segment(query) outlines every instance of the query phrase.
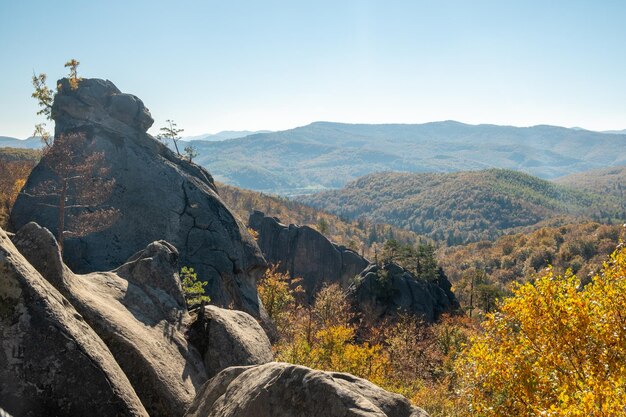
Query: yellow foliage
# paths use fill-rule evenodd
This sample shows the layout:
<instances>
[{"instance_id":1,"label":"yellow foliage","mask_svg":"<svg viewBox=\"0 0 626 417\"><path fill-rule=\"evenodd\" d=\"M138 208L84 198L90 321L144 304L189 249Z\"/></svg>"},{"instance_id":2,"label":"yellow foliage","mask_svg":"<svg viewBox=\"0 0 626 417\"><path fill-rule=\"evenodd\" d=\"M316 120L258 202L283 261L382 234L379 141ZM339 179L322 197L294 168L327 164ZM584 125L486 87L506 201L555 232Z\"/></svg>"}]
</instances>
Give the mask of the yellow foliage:
<instances>
[{"instance_id":1,"label":"yellow foliage","mask_svg":"<svg viewBox=\"0 0 626 417\"><path fill-rule=\"evenodd\" d=\"M291 311L295 306L295 299L294 294L302 293L302 288L297 285L299 279L291 279L287 273L282 273L278 271L278 265L274 265L267 269L264 275L257 285L259 296L269 316L276 325L279 332L286 331L285 327L289 325L289 315ZM296 285L294 289L290 287Z\"/></svg>"},{"instance_id":2,"label":"yellow foliage","mask_svg":"<svg viewBox=\"0 0 626 417\"><path fill-rule=\"evenodd\" d=\"M459 370L465 377L465 393L471 401L473 414L481 416L626 416L626 248L622 247L611 255L609 262L605 263L601 273L582 289L580 281L575 275L554 276L551 270L533 284L529 283L519 286L512 297L503 301L499 312L488 315L484 325L484 334L475 339L465 358L459 362Z\"/></svg>"}]
</instances>

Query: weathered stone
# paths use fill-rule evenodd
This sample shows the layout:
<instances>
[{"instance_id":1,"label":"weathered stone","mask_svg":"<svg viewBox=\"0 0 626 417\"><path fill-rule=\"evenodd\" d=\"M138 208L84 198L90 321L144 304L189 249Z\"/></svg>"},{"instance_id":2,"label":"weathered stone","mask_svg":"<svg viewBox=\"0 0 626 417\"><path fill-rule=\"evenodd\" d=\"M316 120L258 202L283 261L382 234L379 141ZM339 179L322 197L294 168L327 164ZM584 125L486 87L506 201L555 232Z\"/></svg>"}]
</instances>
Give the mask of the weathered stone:
<instances>
[{"instance_id":1,"label":"weathered stone","mask_svg":"<svg viewBox=\"0 0 626 417\"><path fill-rule=\"evenodd\" d=\"M222 309L214 306L205 306L203 311L200 307L194 311L194 322L191 326L188 333L190 342L200 351L203 357L206 371L209 378L226 368L232 366L257 365L273 361L273 353L269 339L259 324L249 314L239 311Z\"/></svg>"},{"instance_id":2,"label":"weathered stone","mask_svg":"<svg viewBox=\"0 0 626 417\"><path fill-rule=\"evenodd\" d=\"M0 228L0 406L10 413L19 417L36 416L79 416L94 415L115 417L124 416L144 416L148 415L124 373L119 367L108 348L74 308L18 251L5 233ZM55 267L44 262L51 270Z\"/></svg>"},{"instance_id":3,"label":"weathered stone","mask_svg":"<svg viewBox=\"0 0 626 417\"><path fill-rule=\"evenodd\" d=\"M319 371L300 366L283 363L272 362L265 365L227 368L205 384L185 417L316 417L320 416L335 417L428 417L424 411L411 405L407 399L399 395L390 393L367 381L348 374Z\"/></svg>"},{"instance_id":4,"label":"weathered stone","mask_svg":"<svg viewBox=\"0 0 626 417\"><path fill-rule=\"evenodd\" d=\"M201 356L185 339L184 334L191 320L187 312L178 276L178 254L175 248L166 242L152 242L147 248L131 257L128 262L111 272L97 272L84 275L76 275L62 263L59 249L54 238L50 232L34 223L29 223L16 233L14 241L20 251L70 302L106 344L130 381L135 391L152 417L163 416L182 416L195 397L196 392L207 379Z\"/></svg>"},{"instance_id":5,"label":"weathered stone","mask_svg":"<svg viewBox=\"0 0 626 417\"><path fill-rule=\"evenodd\" d=\"M304 290L311 298L325 283L337 283L347 288L355 277L368 265L369 261L350 249L334 244L319 232L307 226L290 225L286 226L280 223L278 219L266 216L262 212L256 211L249 217L249 226L259 233L258 243L267 261L279 265L279 271L288 272L293 277L302 277Z\"/></svg>"},{"instance_id":6,"label":"weathered stone","mask_svg":"<svg viewBox=\"0 0 626 417\"><path fill-rule=\"evenodd\" d=\"M350 287L348 291L348 296L355 308L364 314L367 319L375 321L387 317L392 317L401 312L413 314L428 322L434 322L442 313L451 313L459 309L459 304L451 290L451 284L441 270L437 281L429 281L415 276L410 272L394 263L386 263L381 266L373 264L364 270Z\"/></svg>"},{"instance_id":7,"label":"weathered stone","mask_svg":"<svg viewBox=\"0 0 626 417\"><path fill-rule=\"evenodd\" d=\"M115 187L106 204L119 210L120 216L114 224L104 230L81 237L68 237L64 245L64 260L73 271L83 273L113 269L154 241L165 240L180 250L180 264L195 268L200 279L208 282L207 291L215 304L232 307L245 311L258 318L263 315L255 285L257 277L264 271L265 262L256 244L243 225L224 204L218 195L211 175L204 169L177 156L162 143L146 133L153 121L148 110L137 97L121 93L111 82L97 79L82 79L77 89L72 90L67 79L61 79L52 110L56 137L72 132L81 132L86 135L84 152L102 152L109 172L105 176L115 178ZM57 234L57 210L42 204L54 204L53 198L34 197L34 190L55 175L46 166L47 160L45 155L32 172L11 213L10 223L15 231L32 220Z\"/></svg>"}]
</instances>

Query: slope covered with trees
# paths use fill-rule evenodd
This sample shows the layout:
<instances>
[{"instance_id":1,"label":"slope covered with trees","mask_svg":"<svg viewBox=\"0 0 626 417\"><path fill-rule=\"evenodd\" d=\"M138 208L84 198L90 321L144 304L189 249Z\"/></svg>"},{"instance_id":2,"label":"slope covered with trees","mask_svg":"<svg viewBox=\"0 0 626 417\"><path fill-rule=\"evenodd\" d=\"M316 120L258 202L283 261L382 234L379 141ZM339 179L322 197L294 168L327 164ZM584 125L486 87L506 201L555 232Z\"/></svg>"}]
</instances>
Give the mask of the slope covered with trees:
<instances>
[{"instance_id":1,"label":"slope covered with trees","mask_svg":"<svg viewBox=\"0 0 626 417\"><path fill-rule=\"evenodd\" d=\"M615 196L622 202L623 207L626 207L626 166L617 166L568 175L553 180L558 184L572 187L578 189Z\"/></svg>"},{"instance_id":2,"label":"slope covered with trees","mask_svg":"<svg viewBox=\"0 0 626 417\"><path fill-rule=\"evenodd\" d=\"M373 258L375 251L382 248L385 242L390 239L413 245L425 239L413 232L385 224L376 224L363 220L347 220L332 214L280 196L268 195L258 192L222 184L217 184L220 196L225 202L243 221L247 222L250 213L255 210L261 211L269 216L278 218L283 224L294 224L311 226L315 228L333 242L350 248L367 257Z\"/></svg>"},{"instance_id":3,"label":"slope covered with trees","mask_svg":"<svg viewBox=\"0 0 626 417\"><path fill-rule=\"evenodd\" d=\"M617 198L561 186L520 172L496 169L445 174L379 173L363 177L338 190L329 191L299 198L302 202L346 218L364 218L372 222L381 222L408 229L450 246L469 242L493 239L503 234L537 225L544 220L560 216L578 217L602 220L618 219L626 216Z\"/></svg>"},{"instance_id":4,"label":"slope covered with trees","mask_svg":"<svg viewBox=\"0 0 626 417\"><path fill-rule=\"evenodd\" d=\"M445 271L453 285L455 294L466 311L478 313L492 310L496 305L496 299L510 294L511 290L517 283L524 282L544 273L545 269L551 265L555 274L563 274L569 269L581 279L585 280L600 270L602 263L626 235L623 225L609 225L592 222L586 222L544 227L531 232L503 236L493 242L485 241L439 249L437 256L439 264Z\"/></svg>"},{"instance_id":5,"label":"slope covered with trees","mask_svg":"<svg viewBox=\"0 0 626 417\"><path fill-rule=\"evenodd\" d=\"M41 156L41 152L36 150L13 148L0 148L0 227L5 228L10 210L20 190L25 183L30 172Z\"/></svg>"}]
</instances>

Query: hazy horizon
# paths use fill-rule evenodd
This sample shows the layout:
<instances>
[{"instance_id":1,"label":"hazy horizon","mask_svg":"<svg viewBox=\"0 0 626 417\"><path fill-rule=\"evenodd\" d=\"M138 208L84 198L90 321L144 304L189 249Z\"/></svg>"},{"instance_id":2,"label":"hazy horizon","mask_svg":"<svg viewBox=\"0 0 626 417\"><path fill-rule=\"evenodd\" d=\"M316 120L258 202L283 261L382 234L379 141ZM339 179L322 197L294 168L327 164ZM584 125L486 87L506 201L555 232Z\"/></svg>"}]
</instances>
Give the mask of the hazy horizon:
<instances>
[{"instance_id":1,"label":"hazy horizon","mask_svg":"<svg viewBox=\"0 0 626 417\"><path fill-rule=\"evenodd\" d=\"M0 70L0 135L22 138L30 136L37 121L35 101L31 98L31 72L46 72L52 82L65 74L64 62L73 57L81 61L79 76L110 79L122 90L142 98L155 119L154 133L168 119L174 119L188 137L229 130L284 130L320 120L365 124L398 123L414 124L454 119L463 123L529 126L546 124L600 131L625 129L626 55L617 53L626 34L622 20L626 13L626 3L616 1L500 2L490 1L398 2L382 3L363 1L301 3L263 2L225 3L192 1L177 5L162 1L110 2L103 4L71 0L60 5L43 1L5 2L0 5L0 56L5 64Z\"/></svg>"},{"instance_id":2,"label":"hazy horizon","mask_svg":"<svg viewBox=\"0 0 626 417\"><path fill-rule=\"evenodd\" d=\"M192 135L185 132L181 133L181 139L196 140L206 136L217 136L224 133L241 132L247 132L246 135L250 135L260 133L271 133L285 131L307 126L317 123L348 124L346 125L418 125L434 123L438 123L453 122L471 126L493 126L523 128L530 128L540 126L550 126L571 129L577 129L600 133L609 133L626 131L626 129L612 129L604 131L598 131L578 126L562 126L551 124L541 124L524 126L520 126L507 124L485 123L468 123L457 120L436 120L418 123L402 122L368 123L349 123L340 121L322 120L316 120L305 124L278 130L260 129L231 129L214 132L204 132ZM9 137L20 140L32 139L32 135L24 137L18 137L7 135L0 131L0 137ZM150 133L156 135L157 126L155 125L150 129ZM239 137L223 138L222 141Z\"/></svg>"}]
</instances>

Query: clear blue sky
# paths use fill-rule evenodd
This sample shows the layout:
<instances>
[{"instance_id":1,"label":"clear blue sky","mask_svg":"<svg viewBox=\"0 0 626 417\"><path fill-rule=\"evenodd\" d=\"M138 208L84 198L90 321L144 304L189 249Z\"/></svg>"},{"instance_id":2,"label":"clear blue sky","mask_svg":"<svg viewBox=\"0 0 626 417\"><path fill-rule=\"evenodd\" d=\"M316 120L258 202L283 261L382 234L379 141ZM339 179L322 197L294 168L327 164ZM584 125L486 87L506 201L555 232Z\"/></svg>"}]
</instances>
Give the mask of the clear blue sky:
<instances>
[{"instance_id":1,"label":"clear blue sky","mask_svg":"<svg viewBox=\"0 0 626 417\"><path fill-rule=\"evenodd\" d=\"M519 125L552 124L601 130L626 128L626 1L543 1L475 0L453 1L287 1L155 1L58 1L0 0L0 135L27 137L36 121L36 103L30 97L32 71L45 72L54 80L65 74L64 62L73 56L81 61L81 76L111 79L122 91L136 94L147 104L158 126L171 117L190 135L223 130L286 129L318 120L373 123L390 122L413 123L451 119L472 123L489 123Z\"/></svg>"}]
</instances>

